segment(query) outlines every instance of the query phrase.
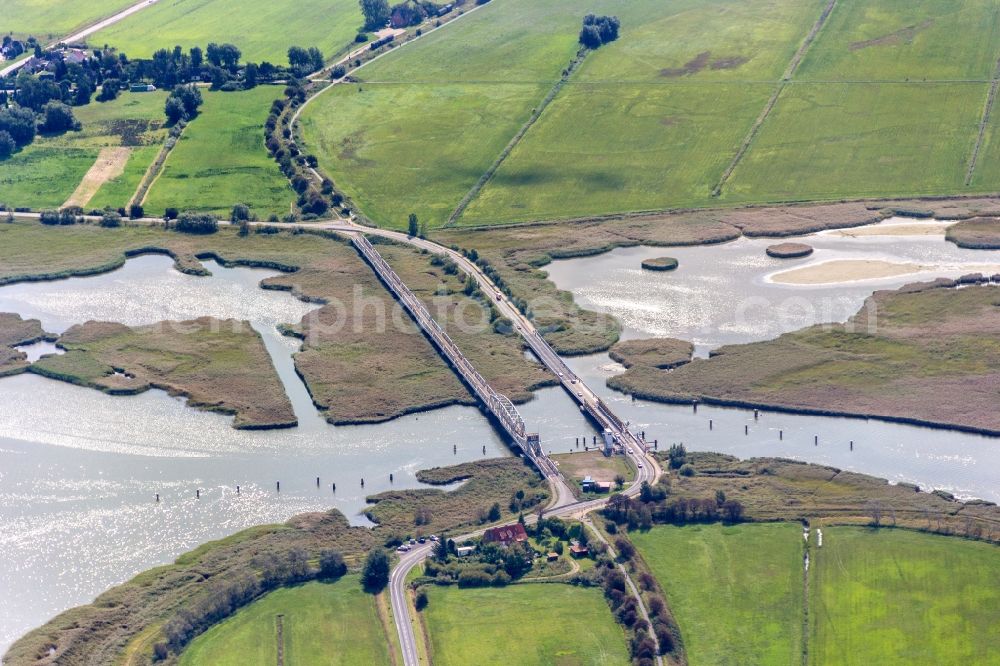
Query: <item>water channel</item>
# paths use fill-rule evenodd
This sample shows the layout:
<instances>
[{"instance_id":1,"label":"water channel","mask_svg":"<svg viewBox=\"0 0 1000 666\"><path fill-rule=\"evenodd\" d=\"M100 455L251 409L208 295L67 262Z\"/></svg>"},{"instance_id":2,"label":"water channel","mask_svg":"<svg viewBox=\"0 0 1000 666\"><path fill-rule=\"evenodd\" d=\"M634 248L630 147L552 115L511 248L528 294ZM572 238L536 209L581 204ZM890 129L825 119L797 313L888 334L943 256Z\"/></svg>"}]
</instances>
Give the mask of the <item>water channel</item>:
<instances>
[{"instance_id":1,"label":"water channel","mask_svg":"<svg viewBox=\"0 0 1000 666\"><path fill-rule=\"evenodd\" d=\"M474 459L509 454L503 441L475 407L449 407L370 426L332 427L320 419L291 363L298 342L278 335L275 324L296 321L315 306L256 286L270 271L209 265L211 278L180 275L167 257L149 256L130 260L122 269L101 276L0 287L0 310L38 318L51 334L92 318L134 325L206 315L247 319L261 332L301 424L290 431L236 431L229 417L197 411L157 390L123 398L27 374L0 380L0 654L23 632L149 567L166 562L201 543L255 524L280 521L304 511L338 508L360 525L365 496L389 488L388 473L395 474L394 487L415 487L415 470ZM913 281L914 275L829 285L797 286L773 282L773 274L790 267L856 258L920 265L923 275L962 275L972 265L1000 264L1000 253L964 251L944 242L939 233L854 237L832 232L807 237L817 253L806 259L781 262L763 256L769 241L742 239L720 246L670 249L628 248L589 258L556 262L547 268L559 287L571 290L585 306L614 313L625 323L625 337L668 335L696 341L699 354L722 344L764 339L811 323L846 319L873 290ZM605 378L621 370L604 354L572 359L569 364L625 418L663 445L682 440L690 449L724 451L738 456L779 455L813 461L992 500L1000 500L1000 439L868 420L763 413L757 421L746 410L665 405L631 399L604 387ZM594 430L560 389L545 389L520 409L530 429L540 431L545 447L553 452L574 449L576 437L591 436ZM677 256L681 268L670 274L651 274L638 269L642 257ZM32 357L54 351L42 343L31 350Z\"/></svg>"}]
</instances>

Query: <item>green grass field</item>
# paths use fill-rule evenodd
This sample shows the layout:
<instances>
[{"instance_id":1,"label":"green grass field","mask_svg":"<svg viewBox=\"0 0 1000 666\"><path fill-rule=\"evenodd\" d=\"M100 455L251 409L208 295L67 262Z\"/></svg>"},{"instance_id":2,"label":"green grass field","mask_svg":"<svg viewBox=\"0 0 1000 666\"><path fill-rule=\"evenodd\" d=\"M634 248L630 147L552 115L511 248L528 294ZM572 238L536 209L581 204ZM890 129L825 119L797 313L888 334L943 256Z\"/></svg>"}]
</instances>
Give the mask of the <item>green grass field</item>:
<instances>
[{"instance_id":1,"label":"green grass field","mask_svg":"<svg viewBox=\"0 0 1000 666\"><path fill-rule=\"evenodd\" d=\"M43 40L68 35L76 28L91 24L101 18L111 15L132 4L134 0L88 0L84 2L69 0L3 0L0 30L5 34L12 33L16 36L23 36L33 35Z\"/></svg>"},{"instance_id":2,"label":"green grass field","mask_svg":"<svg viewBox=\"0 0 1000 666\"><path fill-rule=\"evenodd\" d=\"M788 523L726 527L714 525L681 528L669 526L657 527L645 533L632 533L631 538L663 588L680 628L689 662L693 666L708 664L801 664L803 614L803 543L800 526Z\"/></svg>"},{"instance_id":3,"label":"green grass field","mask_svg":"<svg viewBox=\"0 0 1000 666\"><path fill-rule=\"evenodd\" d=\"M963 191L967 165L975 141L988 83L935 84L816 84L798 83L787 87L753 145L723 191L722 202L762 202L943 194ZM984 168L992 168L989 159L982 159Z\"/></svg>"},{"instance_id":4,"label":"green grass field","mask_svg":"<svg viewBox=\"0 0 1000 666\"><path fill-rule=\"evenodd\" d=\"M935 664L1000 664L1000 634L996 631L1000 594L996 582L1000 576L1000 550L996 546L961 539L900 530L835 527L824 530L824 547L812 549L810 621L810 662L817 665L834 663L849 665L922 663Z\"/></svg>"},{"instance_id":5,"label":"green grass field","mask_svg":"<svg viewBox=\"0 0 1000 666\"><path fill-rule=\"evenodd\" d=\"M276 64L287 63L287 49L291 46L318 47L328 59L351 44L364 23L357 0L160 0L156 4L92 35L88 40L91 45L111 44L133 58L150 57L155 50L180 45L186 50L193 46L205 47L209 42L231 42L240 48L245 58L254 61L266 60Z\"/></svg>"},{"instance_id":6,"label":"green grass field","mask_svg":"<svg viewBox=\"0 0 1000 666\"><path fill-rule=\"evenodd\" d=\"M0 161L0 201L8 205L37 208L58 207L68 199L97 158L100 148L112 146L130 146L132 152L124 174L120 178L105 184L88 204L88 208L106 205L123 206L134 191L139 180L158 150L166 134L162 128L165 93L156 92L140 94L123 93L117 100L104 103L93 102L88 105L74 108L74 113L83 126L82 132L70 132L57 136L37 136L34 142L6 160Z\"/></svg>"},{"instance_id":7,"label":"green grass field","mask_svg":"<svg viewBox=\"0 0 1000 666\"><path fill-rule=\"evenodd\" d=\"M989 84L1000 52L1000 2L981 0L958 4L944 0L869 2L841 0L810 44L806 41L828 3L824 0L701 0L612 2L599 0L585 10L619 15L622 38L592 53L465 210L458 224L477 225L677 208L819 200L959 194L992 191L1000 171L1000 140L994 140L995 118L990 122L971 187L964 184ZM561 1L527 5L521 0L497 0L482 10L359 71L362 80L407 84L360 100L377 86L367 82L361 95L336 90L304 113L303 135L327 172L378 223L397 227L411 210L433 226L442 224L521 126L571 52L583 9ZM800 64L718 197L712 193L802 46L808 44ZM540 88L499 102L468 86L533 82ZM476 105L488 108L491 115L468 113ZM459 82L466 88L460 95L445 86Z\"/></svg>"},{"instance_id":8,"label":"green grass field","mask_svg":"<svg viewBox=\"0 0 1000 666\"><path fill-rule=\"evenodd\" d=\"M281 614L284 634L284 665L289 666L310 666L321 663L341 666L389 664L388 640L378 618L373 597L363 592L356 576L348 576L333 584L314 582L273 592L240 611L233 617L215 626L192 642L184 652L180 661L181 666L271 666L277 662L276 616Z\"/></svg>"},{"instance_id":9,"label":"green grass field","mask_svg":"<svg viewBox=\"0 0 1000 666\"><path fill-rule=\"evenodd\" d=\"M623 631L616 623L600 591L557 584L527 584L495 589L463 589L431 586L428 590L429 604L423 614L429 636L433 662L441 666L476 664L557 664L561 666L594 665L625 665L630 663Z\"/></svg>"},{"instance_id":10,"label":"green grass field","mask_svg":"<svg viewBox=\"0 0 1000 666\"><path fill-rule=\"evenodd\" d=\"M958 3L947 0L881 0L874 2L859 0L839 0L820 37L803 63L796 77L800 80L847 80L851 81L989 79L996 68L1000 47L1000 6L993 0L969 0Z\"/></svg>"},{"instance_id":11,"label":"green grass field","mask_svg":"<svg viewBox=\"0 0 1000 666\"><path fill-rule=\"evenodd\" d=\"M306 149L316 154L326 172L378 223L402 228L410 211L433 226L442 224L548 92L574 54L578 19L568 10L576 4L571 0L556 0L543 4L528 0L507 0L483 6L472 14L359 70L356 75L366 82L360 86L343 86L319 97L302 113L302 135Z\"/></svg>"},{"instance_id":12,"label":"green grass field","mask_svg":"<svg viewBox=\"0 0 1000 666\"><path fill-rule=\"evenodd\" d=\"M267 214L287 214L294 199L294 193L275 162L268 156L263 144L263 127L272 101L281 95L280 87L260 86L247 92L205 92L203 105L198 117L189 123L180 140L169 156L160 175L148 192L144 205L149 214L161 214L166 207L175 207L181 210L201 210L227 215L235 203L246 203L259 215L265 218Z\"/></svg>"}]
</instances>

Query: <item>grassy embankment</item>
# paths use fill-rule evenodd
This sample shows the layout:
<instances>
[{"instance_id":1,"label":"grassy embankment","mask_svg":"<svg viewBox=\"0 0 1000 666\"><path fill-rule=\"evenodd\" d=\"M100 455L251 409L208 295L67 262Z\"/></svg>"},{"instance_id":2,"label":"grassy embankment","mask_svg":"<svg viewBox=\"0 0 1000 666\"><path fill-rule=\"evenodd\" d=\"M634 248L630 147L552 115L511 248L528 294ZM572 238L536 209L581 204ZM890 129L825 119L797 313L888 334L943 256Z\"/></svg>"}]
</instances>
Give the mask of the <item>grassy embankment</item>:
<instances>
[{"instance_id":1,"label":"grassy embankment","mask_svg":"<svg viewBox=\"0 0 1000 666\"><path fill-rule=\"evenodd\" d=\"M709 359L698 359L667 374L654 367L635 367L630 374L617 377L609 385L645 398L668 401L702 401L772 407L801 412L860 415L931 424L992 433L1000 432L1000 424L995 407L1000 365L997 304L1000 286L976 286L964 289L946 288L952 280L875 293L847 324L821 324L763 342L725 346Z\"/></svg>"},{"instance_id":2,"label":"grassy embankment","mask_svg":"<svg viewBox=\"0 0 1000 666\"><path fill-rule=\"evenodd\" d=\"M297 423L294 412L261 338L248 322L204 317L193 321L160 323L132 328L116 323L94 322L74 326L60 336L58 343L68 353L45 357L31 365L31 372L115 394L136 394L156 387L187 398L187 404L193 407L235 415L234 428L255 428L292 427Z\"/></svg>"},{"instance_id":3,"label":"grassy embankment","mask_svg":"<svg viewBox=\"0 0 1000 666\"><path fill-rule=\"evenodd\" d=\"M74 114L82 125L82 132L69 132L56 136L38 136L35 141L8 159L0 161L0 203L13 207L57 208L69 199L97 158L101 148L126 147L130 153L122 174L103 183L85 205L86 209L126 205L165 138L163 107L166 94L159 92L135 94L125 92L116 100L104 103L94 102L74 109Z\"/></svg>"},{"instance_id":4,"label":"grassy embankment","mask_svg":"<svg viewBox=\"0 0 1000 666\"><path fill-rule=\"evenodd\" d=\"M194 45L203 48L209 43L232 43L241 49L244 59L256 62L264 60L277 64L287 64L287 51L290 46L318 47L328 59L351 43L364 22L357 2L350 0L190 0L161 0L157 4L95 34L87 40L93 45L109 44L133 58L148 58L158 49L180 45L185 51Z\"/></svg>"},{"instance_id":5,"label":"grassy embankment","mask_svg":"<svg viewBox=\"0 0 1000 666\"><path fill-rule=\"evenodd\" d=\"M630 537L664 590L680 628L689 664L753 663L758 664L795 664L801 662L803 601L802 586L803 539L801 527L790 523L725 527L717 524L691 527L659 526L647 532L634 532Z\"/></svg>"},{"instance_id":6,"label":"grassy embankment","mask_svg":"<svg viewBox=\"0 0 1000 666\"><path fill-rule=\"evenodd\" d=\"M77 28L96 22L98 19L109 16L134 3L132 0L88 0L88 2L76 2L72 0L5 0L3 6L4 34L11 33L16 37L34 36L45 41L49 39L67 35Z\"/></svg>"},{"instance_id":7,"label":"grassy embankment","mask_svg":"<svg viewBox=\"0 0 1000 666\"><path fill-rule=\"evenodd\" d=\"M204 102L198 117L190 122L143 201L146 211L152 215L162 215L165 207L212 212L227 218L234 203L245 203L263 219L271 214L288 215L295 195L274 161L269 158L264 147L264 124L272 101L282 96L280 87L259 86L251 90L238 92L203 92Z\"/></svg>"},{"instance_id":8,"label":"grassy embankment","mask_svg":"<svg viewBox=\"0 0 1000 666\"><path fill-rule=\"evenodd\" d=\"M337 423L383 421L405 413L457 402L473 403L462 383L405 315L395 318L403 324L396 327L392 313L397 304L353 249L342 241L305 234L253 234L241 239L234 228L223 227L215 236L197 237L146 226L103 229L92 225L50 228L31 221L0 225L0 284L30 279L48 279L105 272L120 266L127 255L151 249L172 253L182 271L198 273L205 270L195 256L215 255L227 263L267 266L291 272L264 280L264 288L288 290L298 296L326 303L292 328L306 337L305 347L294 359L314 399L328 420ZM506 385L514 395L527 395L527 388L543 380L536 367L517 352L520 348L517 339L487 331L470 341L469 353L482 359L484 376L497 378L507 376ZM427 256L412 253L413 270L430 270ZM510 380L521 377L525 383L519 387Z\"/></svg>"},{"instance_id":9,"label":"grassy embankment","mask_svg":"<svg viewBox=\"0 0 1000 666\"><path fill-rule=\"evenodd\" d=\"M518 585L500 589L465 589L431 586L428 590L429 603L424 615L430 639L430 649L434 663L443 665L500 663L582 665L630 664L622 629L615 623L599 590L559 585Z\"/></svg>"},{"instance_id":10,"label":"grassy embankment","mask_svg":"<svg viewBox=\"0 0 1000 666\"><path fill-rule=\"evenodd\" d=\"M92 604L69 610L16 642L5 657L12 666L34 664L54 647L60 664L74 666L114 662L118 656L127 652L136 656L132 663L150 663L149 655L163 624L177 612L210 594L214 585L247 574L260 575L259 554L267 553L282 557L293 548L304 548L314 563L319 552L326 549L341 551L351 569L359 568L368 551L392 538L415 534L416 511L431 506L432 520L427 529L443 533L471 527L476 521L473 509L500 503L504 521L516 518L505 508L512 493L521 488L530 497L547 489L535 471L518 459L507 458L421 472L419 477L438 482L455 478L468 478L457 491L419 490L378 494L370 515L380 522L375 528L351 527L340 512L302 514L281 525L258 526L204 545L184 555L173 564L153 569L99 596Z\"/></svg>"},{"instance_id":11,"label":"grassy embankment","mask_svg":"<svg viewBox=\"0 0 1000 666\"><path fill-rule=\"evenodd\" d=\"M231 618L213 627L193 642L185 651L180 661L180 666L225 666L229 665L262 666L275 663L278 652L276 622L280 615L283 635L283 665L288 666L306 666L322 663L337 666L392 663L388 648L391 643L378 619L374 597L361 589L358 575L349 575L333 583L312 582L270 593Z\"/></svg>"},{"instance_id":12,"label":"grassy embankment","mask_svg":"<svg viewBox=\"0 0 1000 666\"><path fill-rule=\"evenodd\" d=\"M23 320L19 315L11 313L0 313L0 377L12 375L22 372L28 368L27 357L25 353L14 348L19 345L29 344L49 337L42 328L39 320L35 319Z\"/></svg>"}]
</instances>

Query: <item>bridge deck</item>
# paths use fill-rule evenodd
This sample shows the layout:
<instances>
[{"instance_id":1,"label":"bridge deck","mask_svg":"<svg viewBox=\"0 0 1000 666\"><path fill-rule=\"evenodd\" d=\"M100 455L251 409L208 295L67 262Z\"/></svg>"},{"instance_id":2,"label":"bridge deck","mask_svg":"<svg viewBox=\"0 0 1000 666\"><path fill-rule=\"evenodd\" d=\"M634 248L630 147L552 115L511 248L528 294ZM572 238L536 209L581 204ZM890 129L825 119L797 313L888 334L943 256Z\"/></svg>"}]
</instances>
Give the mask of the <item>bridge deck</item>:
<instances>
[{"instance_id":1,"label":"bridge deck","mask_svg":"<svg viewBox=\"0 0 1000 666\"><path fill-rule=\"evenodd\" d=\"M409 288L364 235L357 232L351 236L351 240L357 250L460 376L476 396L496 419L514 443L536 466L546 477L558 473L556 467L543 452L537 438L533 438L526 432L524 422L513 403L505 396L495 391L435 320L421 301Z\"/></svg>"}]
</instances>

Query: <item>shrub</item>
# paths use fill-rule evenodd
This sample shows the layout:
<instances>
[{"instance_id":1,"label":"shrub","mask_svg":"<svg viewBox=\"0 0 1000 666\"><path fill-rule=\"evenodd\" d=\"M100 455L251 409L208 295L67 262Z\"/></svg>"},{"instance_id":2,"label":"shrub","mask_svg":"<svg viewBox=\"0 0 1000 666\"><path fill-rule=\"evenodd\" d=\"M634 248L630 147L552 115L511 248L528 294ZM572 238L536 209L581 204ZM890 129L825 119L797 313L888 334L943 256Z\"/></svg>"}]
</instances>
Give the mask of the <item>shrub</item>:
<instances>
[{"instance_id":1,"label":"shrub","mask_svg":"<svg viewBox=\"0 0 1000 666\"><path fill-rule=\"evenodd\" d=\"M5 130L0 130L0 159L5 159L9 157L13 154L17 147L16 143L10 133Z\"/></svg>"},{"instance_id":2,"label":"shrub","mask_svg":"<svg viewBox=\"0 0 1000 666\"><path fill-rule=\"evenodd\" d=\"M103 211L99 225L105 228L116 228L121 226L121 217L115 210L108 209Z\"/></svg>"},{"instance_id":3,"label":"shrub","mask_svg":"<svg viewBox=\"0 0 1000 666\"><path fill-rule=\"evenodd\" d=\"M686 463L680 468L679 473L682 476L689 477L694 476L696 472L694 468L691 464Z\"/></svg>"},{"instance_id":4,"label":"shrub","mask_svg":"<svg viewBox=\"0 0 1000 666\"><path fill-rule=\"evenodd\" d=\"M252 214L250 208L245 204L239 203L234 205L231 212L230 220L233 222L239 222L252 220Z\"/></svg>"},{"instance_id":5,"label":"shrub","mask_svg":"<svg viewBox=\"0 0 1000 666\"><path fill-rule=\"evenodd\" d=\"M129 219L139 219L144 217L144 209L142 205L138 204L131 204L129 208Z\"/></svg>"},{"instance_id":6,"label":"shrub","mask_svg":"<svg viewBox=\"0 0 1000 666\"><path fill-rule=\"evenodd\" d=\"M355 43L364 43L369 40L369 36L363 32L359 32L355 38Z\"/></svg>"},{"instance_id":7,"label":"shrub","mask_svg":"<svg viewBox=\"0 0 1000 666\"><path fill-rule=\"evenodd\" d=\"M331 71L331 80L342 79L346 74L346 69L344 65L336 65Z\"/></svg>"},{"instance_id":8,"label":"shrub","mask_svg":"<svg viewBox=\"0 0 1000 666\"><path fill-rule=\"evenodd\" d=\"M177 219L179 213L177 208L171 207L165 208L164 218L168 220L172 220Z\"/></svg>"},{"instance_id":9,"label":"shrub","mask_svg":"<svg viewBox=\"0 0 1000 666\"><path fill-rule=\"evenodd\" d=\"M427 594L425 590L421 588L417 592L415 598L415 607L418 612L423 610L427 607L428 603L428 598Z\"/></svg>"},{"instance_id":10,"label":"shrub","mask_svg":"<svg viewBox=\"0 0 1000 666\"><path fill-rule=\"evenodd\" d=\"M339 552L331 550L325 550L320 553L319 560L319 576L326 579L339 578L347 573L347 567L342 556Z\"/></svg>"},{"instance_id":11,"label":"shrub","mask_svg":"<svg viewBox=\"0 0 1000 666\"><path fill-rule=\"evenodd\" d=\"M49 210L45 210L40 212L40 223L47 225L56 225L60 224L60 216L58 211Z\"/></svg>"},{"instance_id":12,"label":"shrub","mask_svg":"<svg viewBox=\"0 0 1000 666\"><path fill-rule=\"evenodd\" d=\"M216 233L218 229L218 221L215 216L208 214L200 214L192 212L185 212L179 216L175 224L175 228L179 231L186 233L197 234L209 234Z\"/></svg>"}]
</instances>

